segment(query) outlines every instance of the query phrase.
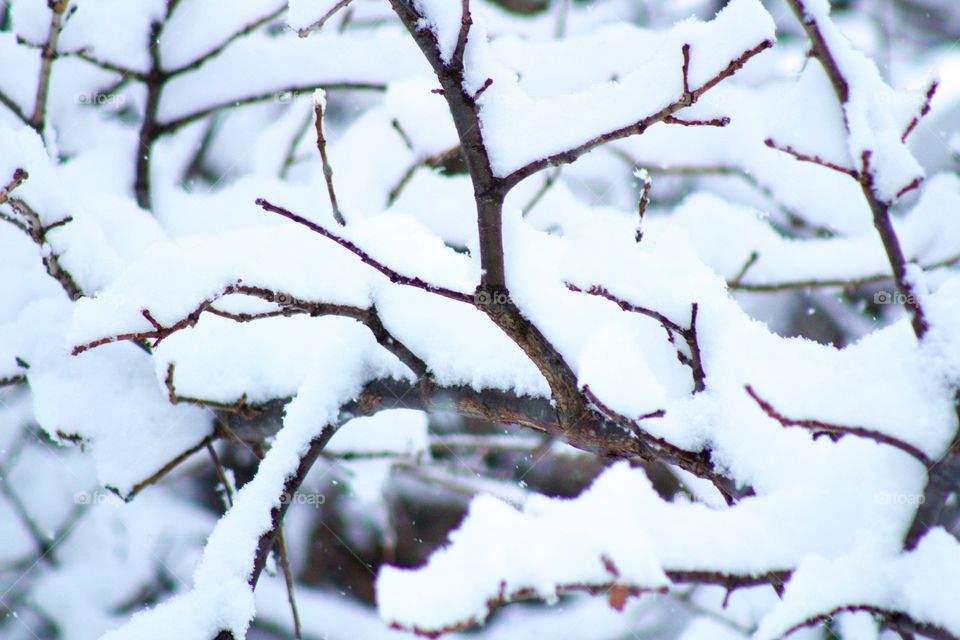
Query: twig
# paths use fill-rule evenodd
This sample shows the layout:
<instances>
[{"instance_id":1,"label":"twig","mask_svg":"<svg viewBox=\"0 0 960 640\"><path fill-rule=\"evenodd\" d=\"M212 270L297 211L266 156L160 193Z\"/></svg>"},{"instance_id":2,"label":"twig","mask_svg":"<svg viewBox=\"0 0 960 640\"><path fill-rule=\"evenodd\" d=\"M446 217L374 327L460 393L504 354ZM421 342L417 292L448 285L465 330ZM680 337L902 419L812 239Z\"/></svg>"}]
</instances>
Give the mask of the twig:
<instances>
[{"instance_id":1,"label":"twig","mask_svg":"<svg viewBox=\"0 0 960 640\"><path fill-rule=\"evenodd\" d=\"M684 45L683 51L684 55L683 73L684 85L682 94L679 98L659 111L622 128L599 135L574 148L536 160L516 170L503 180L509 187L518 183L528 176L550 165L565 164L570 163L594 148L605 143L633 135L641 134L652 125L695 103L701 96L723 80L733 75L751 58L773 45L772 41L766 40L743 52L728 64L723 70L695 90L690 87L687 80L689 63L689 45Z\"/></svg>"},{"instance_id":2,"label":"twig","mask_svg":"<svg viewBox=\"0 0 960 640\"><path fill-rule=\"evenodd\" d=\"M690 367L694 383L694 394L705 390L705 380L706 376L702 362L697 335L696 326L698 314L698 303L692 303L690 326L685 328L670 319L660 312L644 307L636 305L614 295L605 288L599 285L584 289L570 283L564 283L567 289L574 292L597 296L608 300L616 304L624 311L640 314L653 319L660 323L666 331L671 344L674 344L674 334L678 335L683 338L687 345L690 355L684 353L678 349L677 354L678 358L681 363Z\"/></svg>"},{"instance_id":3,"label":"twig","mask_svg":"<svg viewBox=\"0 0 960 640\"><path fill-rule=\"evenodd\" d=\"M882 626L899 632L916 633L922 636L936 640L960 640L958 636L944 628L931 623L919 621L906 612L891 609L887 609L873 605L865 604L851 604L832 609L828 612L811 617L795 625L786 631L781 637L786 637L803 628L815 626L832 619L840 613L867 612L879 618Z\"/></svg>"},{"instance_id":4,"label":"twig","mask_svg":"<svg viewBox=\"0 0 960 640\"><path fill-rule=\"evenodd\" d=\"M56 55L56 51L62 25L63 15L69 3L64 0L58 0L48 4L51 11L51 19L46 43L42 46L41 61L34 108L29 124L42 136L45 125L46 109L52 65Z\"/></svg>"},{"instance_id":5,"label":"twig","mask_svg":"<svg viewBox=\"0 0 960 640\"><path fill-rule=\"evenodd\" d=\"M638 169L635 173L636 177L641 181L641 190L637 208L637 224L635 234L635 242L640 243L643 236L643 219L650 201L650 194L652 186L652 182L649 172L644 169Z\"/></svg>"},{"instance_id":6,"label":"twig","mask_svg":"<svg viewBox=\"0 0 960 640\"><path fill-rule=\"evenodd\" d=\"M355 255L364 263L372 267L388 278L392 283L412 286L451 299L471 304L475 303L473 295L438 286L428 283L417 277L411 277L403 275L388 267L371 256L352 242L333 233L315 223L284 208L274 205L262 198L258 198L255 203L268 212L276 213L302 225L315 232L335 242Z\"/></svg>"},{"instance_id":7,"label":"twig","mask_svg":"<svg viewBox=\"0 0 960 640\"><path fill-rule=\"evenodd\" d=\"M277 524L277 528L275 546L279 563L283 574L294 627L294 636L295 640L301 640L302 635L300 619L296 602L294 587L294 580L290 565L286 547L282 519Z\"/></svg>"},{"instance_id":8,"label":"twig","mask_svg":"<svg viewBox=\"0 0 960 640\"><path fill-rule=\"evenodd\" d=\"M743 282L728 281L728 288L735 290L754 292L775 292L789 290L815 288L831 288L835 287L852 288L893 279L893 275L889 273L884 273L850 278L818 279L773 282L769 283ZM950 267L960 264L960 253L936 262L921 266L921 270L928 271Z\"/></svg>"},{"instance_id":9,"label":"twig","mask_svg":"<svg viewBox=\"0 0 960 640\"><path fill-rule=\"evenodd\" d=\"M698 126L723 127L727 126L732 120L726 116L706 120L692 119L682 119L671 115L664 118L663 122L667 124L673 124L685 126Z\"/></svg>"},{"instance_id":10,"label":"twig","mask_svg":"<svg viewBox=\"0 0 960 640\"><path fill-rule=\"evenodd\" d=\"M916 447L902 440L875 430L862 427L839 425L812 419L796 419L790 418L780 413L767 401L760 397L751 385L746 385L745 389L747 393L769 417L777 421L784 427L796 427L806 429L812 432L814 439L825 434L835 441L846 435L856 436L893 447L906 453L919 461L928 468L932 466L934 461Z\"/></svg>"},{"instance_id":11,"label":"twig","mask_svg":"<svg viewBox=\"0 0 960 640\"><path fill-rule=\"evenodd\" d=\"M800 161L816 164L856 179L860 179L860 174L855 170L844 167L826 160L817 155L811 155L805 154L788 145L780 145L770 137L764 140L765 145L771 148L788 154Z\"/></svg>"},{"instance_id":12,"label":"twig","mask_svg":"<svg viewBox=\"0 0 960 640\"><path fill-rule=\"evenodd\" d=\"M553 186L559 177L562 170L562 166L557 166L552 173L547 174L542 185L527 204L522 208L522 215L525 216L537 205L544 196Z\"/></svg>"},{"instance_id":13,"label":"twig","mask_svg":"<svg viewBox=\"0 0 960 640\"><path fill-rule=\"evenodd\" d=\"M908 137L918 125L921 119L925 117L930 111L933 98L939 86L939 82L933 79L925 95L925 100L920 109L918 114L913 118L906 128L901 137L901 142L905 143Z\"/></svg>"},{"instance_id":14,"label":"twig","mask_svg":"<svg viewBox=\"0 0 960 640\"><path fill-rule=\"evenodd\" d=\"M296 150L304 136L309 128L312 119L310 114L308 113L290 141L279 175L280 180L285 180L290 170L296 161Z\"/></svg>"},{"instance_id":15,"label":"twig","mask_svg":"<svg viewBox=\"0 0 960 640\"><path fill-rule=\"evenodd\" d=\"M13 113L15 116L25 124L30 124L30 119L19 105L11 98L0 89L0 103Z\"/></svg>"},{"instance_id":16,"label":"twig","mask_svg":"<svg viewBox=\"0 0 960 640\"><path fill-rule=\"evenodd\" d=\"M250 22L231 34L219 44L189 63L167 72L169 78L197 69L210 60L218 56L231 44L240 38L250 34L257 29L280 16L287 9L287 3L283 2L274 9L261 17Z\"/></svg>"},{"instance_id":17,"label":"twig","mask_svg":"<svg viewBox=\"0 0 960 640\"><path fill-rule=\"evenodd\" d=\"M15 169L11 179L6 186L0 189L0 204L6 203L11 193L25 181L29 176L27 172L21 168Z\"/></svg>"},{"instance_id":18,"label":"twig","mask_svg":"<svg viewBox=\"0 0 960 640\"><path fill-rule=\"evenodd\" d=\"M314 107L316 138L316 142L322 163L322 168L334 219L341 227L346 224L337 201L333 180L333 171L328 159L323 121L326 100L324 91L320 90L314 96Z\"/></svg>"},{"instance_id":19,"label":"twig","mask_svg":"<svg viewBox=\"0 0 960 640\"><path fill-rule=\"evenodd\" d=\"M381 92L386 91L386 85L377 83L353 82L339 82L335 83L325 83L310 85L296 85L282 89L222 102L198 110L157 125L158 135L168 135L191 123L204 118L220 110L255 104L272 100L278 100L282 96L293 96L312 92L321 89L325 91L342 90L365 90Z\"/></svg>"},{"instance_id":20,"label":"twig","mask_svg":"<svg viewBox=\"0 0 960 640\"><path fill-rule=\"evenodd\" d=\"M464 68L464 58L465 50L470 30L472 26L472 17L470 9L470 0L461 0L461 24L455 48L451 58L451 65L456 67L461 73Z\"/></svg>"},{"instance_id":21,"label":"twig","mask_svg":"<svg viewBox=\"0 0 960 640\"><path fill-rule=\"evenodd\" d=\"M740 287L742 281L746 274L759 258L759 253L756 251L751 251L749 256L733 279L728 284L728 288L735 289Z\"/></svg>"},{"instance_id":22,"label":"twig","mask_svg":"<svg viewBox=\"0 0 960 640\"><path fill-rule=\"evenodd\" d=\"M72 221L70 216L45 226L43 224L38 213L23 200L19 198L14 197L7 200L13 209L26 223L21 223L4 215L0 217L9 221L28 234L37 246L41 248L42 262L48 274L57 281L72 300L77 300L84 294L75 281L71 273L60 264L60 256L50 247L47 235L50 231Z\"/></svg>"},{"instance_id":23,"label":"twig","mask_svg":"<svg viewBox=\"0 0 960 640\"><path fill-rule=\"evenodd\" d=\"M304 38L314 31L322 28L327 21L337 13L337 12L346 7L353 1L351 0L341 0L316 21L310 25L304 28L298 29L297 33L300 38Z\"/></svg>"},{"instance_id":24,"label":"twig","mask_svg":"<svg viewBox=\"0 0 960 640\"><path fill-rule=\"evenodd\" d=\"M415 161L410 165L396 185L390 190L387 200L387 207L391 207L399 197L402 191L413 177L418 169L425 167L436 167L441 165L445 162L461 153L461 147L458 145L437 154L429 156ZM395 119L395 124L394 128L400 133L408 147L412 150L413 146L412 142L406 135L400 127L399 122Z\"/></svg>"},{"instance_id":25,"label":"twig","mask_svg":"<svg viewBox=\"0 0 960 640\"><path fill-rule=\"evenodd\" d=\"M229 509L232 507L234 501L233 496L233 488L227 476L225 469L219 456L212 442L207 442L206 447L214 467L218 480L223 488L223 495L226 508Z\"/></svg>"}]
</instances>

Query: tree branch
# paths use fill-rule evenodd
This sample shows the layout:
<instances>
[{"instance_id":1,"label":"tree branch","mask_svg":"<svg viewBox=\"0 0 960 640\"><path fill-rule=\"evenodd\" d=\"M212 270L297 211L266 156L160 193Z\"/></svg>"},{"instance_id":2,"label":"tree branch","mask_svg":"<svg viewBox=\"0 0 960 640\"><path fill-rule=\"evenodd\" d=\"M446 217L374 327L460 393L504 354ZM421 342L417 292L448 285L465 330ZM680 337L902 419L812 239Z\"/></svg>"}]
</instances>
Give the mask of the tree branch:
<instances>
[{"instance_id":1,"label":"tree branch","mask_svg":"<svg viewBox=\"0 0 960 640\"><path fill-rule=\"evenodd\" d=\"M675 101L654 114L650 115L622 128L597 136L574 148L532 162L516 170L503 180L508 188L518 183L530 175L539 171L547 166L571 163L587 152L603 144L629 136L641 134L654 124L665 120L677 112L695 103L701 96L723 80L733 75L751 58L773 45L772 41L766 40L745 51L738 57L730 62L725 69L696 89L690 89L688 81L689 53L689 45L684 45L683 83L684 89L682 95Z\"/></svg>"},{"instance_id":2,"label":"tree branch","mask_svg":"<svg viewBox=\"0 0 960 640\"><path fill-rule=\"evenodd\" d=\"M302 225L315 232L333 241L358 257L364 263L372 267L388 278L392 283L411 286L457 301L473 304L475 296L428 283L418 277L411 277L403 275L378 261L352 242L297 214L269 202L262 198L258 198L255 203L268 212L276 213Z\"/></svg>"},{"instance_id":3,"label":"tree branch","mask_svg":"<svg viewBox=\"0 0 960 640\"><path fill-rule=\"evenodd\" d=\"M345 221L337 201L333 180L333 171L328 159L326 147L326 141L324 133L324 125L323 121L325 102L325 94L321 93L320 95L315 95L314 100L315 127L316 133L316 144L321 158L324 177L326 184L333 217L338 224L344 227Z\"/></svg>"},{"instance_id":4,"label":"tree branch","mask_svg":"<svg viewBox=\"0 0 960 640\"><path fill-rule=\"evenodd\" d=\"M907 442L875 430L857 426L848 426L834 424L812 419L796 419L790 418L780 413L767 401L760 397L751 385L746 385L745 389L747 393L769 417L777 421L784 427L796 427L810 430L815 439L825 434L835 441L846 435L855 436L893 447L911 456L928 468L932 466L934 462L925 454L921 450Z\"/></svg>"}]
</instances>

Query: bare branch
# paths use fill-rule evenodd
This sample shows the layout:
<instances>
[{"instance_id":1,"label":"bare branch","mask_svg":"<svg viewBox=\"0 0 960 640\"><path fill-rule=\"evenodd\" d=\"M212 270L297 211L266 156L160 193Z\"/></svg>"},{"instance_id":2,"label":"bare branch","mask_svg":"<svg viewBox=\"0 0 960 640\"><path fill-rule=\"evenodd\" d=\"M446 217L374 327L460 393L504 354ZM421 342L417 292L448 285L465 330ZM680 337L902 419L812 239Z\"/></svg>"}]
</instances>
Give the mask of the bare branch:
<instances>
[{"instance_id":1,"label":"bare branch","mask_svg":"<svg viewBox=\"0 0 960 640\"><path fill-rule=\"evenodd\" d=\"M677 350L678 360L691 368L694 384L694 394L705 390L705 380L706 376L703 366L698 341L696 327L698 312L698 303L693 303L691 307L691 317L689 327L685 328L670 319L660 312L630 303L614 295L602 286L594 286L587 289L582 289L570 283L565 283L566 288L575 292L601 297L615 303L624 311L640 314L653 319L660 323L666 331L670 342L674 343L674 333L683 338L687 345L690 354Z\"/></svg>"},{"instance_id":2,"label":"bare branch","mask_svg":"<svg viewBox=\"0 0 960 640\"><path fill-rule=\"evenodd\" d=\"M849 435L870 440L896 448L911 456L928 468L933 465L933 461L917 447L897 438L875 430L857 426L848 426L834 424L812 419L796 419L790 418L780 413L767 401L760 397L751 385L746 385L745 389L747 393L769 417L777 421L784 427L796 427L811 430L814 439L826 435L835 441L844 436Z\"/></svg>"},{"instance_id":3,"label":"bare branch","mask_svg":"<svg viewBox=\"0 0 960 640\"><path fill-rule=\"evenodd\" d=\"M299 38L304 38L314 31L322 28L329 19L342 9L348 6L353 0L341 0L336 4L319 19L307 27L296 30Z\"/></svg>"},{"instance_id":4,"label":"bare branch","mask_svg":"<svg viewBox=\"0 0 960 640\"><path fill-rule=\"evenodd\" d=\"M652 186L652 181L648 172L644 170L637 170L636 175L641 181L641 191L637 207L637 223L635 235L635 242L640 243L643 236L643 219L650 201L650 194Z\"/></svg>"},{"instance_id":5,"label":"bare branch","mask_svg":"<svg viewBox=\"0 0 960 640\"><path fill-rule=\"evenodd\" d=\"M169 78L197 69L210 60L218 56L235 41L247 35L280 16L287 9L287 3L283 2L274 9L265 15L247 24L234 32L223 41L191 62L167 72Z\"/></svg>"},{"instance_id":6,"label":"bare branch","mask_svg":"<svg viewBox=\"0 0 960 640\"><path fill-rule=\"evenodd\" d=\"M696 126L725 127L731 122L730 118L726 116L705 120L691 119L682 119L671 115L664 118L663 122L667 124L673 124L685 126Z\"/></svg>"},{"instance_id":7,"label":"bare branch","mask_svg":"<svg viewBox=\"0 0 960 640\"><path fill-rule=\"evenodd\" d=\"M176 131L185 126L221 110L276 100L278 102L282 102L286 96L293 96L312 92L321 89L325 91L342 90L365 90L381 92L387 90L384 84L356 82L337 82L311 85L297 85L278 90L245 97L237 100L231 100L222 102L157 125L158 135L167 135Z\"/></svg>"},{"instance_id":8,"label":"bare branch","mask_svg":"<svg viewBox=\"0 0 960 640\"><path fill-rule=\"evenodd\" d=\"M316 140L317 147L322 161L322 168L330 202L333 216L336 222L342 226L346 224L337 201L333 180L333 171L328 159L326 147L326 143L323 120L324 114L325 94L315 95L314 105Z\"/></svg>"},{"instance_id":9,"label":"bare branch","mask_svg":"<svg viewBox=\"0 0 960 640\"><path fill-rule=\"evenodd\" d=\"M759 253L756 251L752 251L749 256L733 279L728 284L728 288L735 289L740 286L743 279L752 266L756 263L759 258Z\"/></svg>"},{"instance_id":10,"label":"bare branch","mask_svg":"<svg viewBox=\"0 0 960 640\"><path fill-rule=\"evenodd\" d=\"M25 124L30 124L30 119L19 105L3 91L0 91L0 103L13 113L15 116Z\"/></svg>"},{"instance_id":11,"label":"bare branch","mask_svg":"<svg viewBox=\"0 0 960 640\"><path fill-rule=\"evenodd\" d=\"M808 155L801 152L789 145L780 145L771 138L767 138L764 142L768 147L788 154L800 161L818 165L846 175L855 179L859 179L860 174L855 170L844 167L826 160L816 155Z\"/></svg>"},{"instance_id":12,"label":"bare branch","mask_svg":"<svg viewBox=\"0 0 960 640\"><path fill-rule=\"evenodd\" d=\"M629 136L641 134L654 124L663 121L678 111L695 103L697 99L720 82L736 73L748 60L773 45L772 41L766 40L745 51L735 59L731 61L725 69L696 89L691 89L686 81L689 62L689 45L684 45L684 66L683 70L684 84L683 94L675 101L656 113L645 117L625 127L599 135L576 147L532 162L515 171L504 179L505 184L509 186L515 185L530 175L539 171L546 166L571 163L584 154L602 144Z\"/></svg>"},{"instance_id":13,"label":"bare branch","mask_svg":"<svg viewBox=\"0 0 960 640\"><path fill-rule=\"evenodd\" d=\"M15 169L11 179L0 191L0 204L6 203L11 193L25 181L29 176L27 172L21 168Z\"/></svg>"},{"instance_id":14,"label":"bare branch","mask_svg":"<svg viewBox=\"0 0 960 640\"><path fill-rule=\"evenodd\" d=\"M287 552L282 520L277 523L275 547L276 554L283 574L293 622L294 640L301 640L302 635L300 619L296 602L295 593L294 580Z\"/></svg>"},{"instance_id":15,"label":"bare branch","mask_svg":"<svg viewBox=\"0 0 960 640\"><path fill-rule=\"evenodd\" d=\"M553 186L559 177L563 167L557 166L554 171L546 176L542 185L527 204L522 208L522 215L525 216L537 205L544 196Z\"/></svg>"},{"instance_id":16,"label":"bare branch","mask_svg":"<svg viewBox=\"0 0 960 640\"><path fill-rule=\"evenodd\" d=\"M45 126L47 99L49 91L50 76L53 62L56 57L56 51L62 25L63 15L69 3L61 0L47 4L51 11L51 20L46 43L42 47L40 70L33 113L28 123L42 136Z\"/></svg>"},{"instance_id":17,"label":"bare branch","mask_svg":"<svg viewBox=\"0 0 960 640\"><path fill-rule=\"evenodd\" d=\"M930 111L933 98L939 86L939 82L935 80L931 82L925 95L925 100L920 109L919 113L913 118L904 131L901 137L901 142L905 143L907 139L920 122Z\"/></svg>"},{"instance_id":18,"label":"bare branch","mask_svg":"<svg viewBox=\"0 0 960 640\"><path fill-rule=\"evenodd\" d=\"M451 65L457 67L462 74L464 67L464 55L470 29L472 25L472 16L470 10L470 0L461 0L461 24L455 48L451 58Z\"/></svg>"},{"instance_id":19,"label":"bare branch","mask_svg":"<svg viewBox=\"0 0 960 640\"><path fill-rule=\"evenodd\" d=\"M473 295L430 284L417 277L410 277L401 274L381 263L352 242L333 233L315 223L284 208L274 205L262 198L257 198L256 203L267 211L281 215L335 242L357 256L363 262L383 274L393 283L411 286L451 299L471 304L475 301Z\"/></svg>"},{"instance_id":20,"label":"bare branch","mask_svg":"<svg viewBox=\"0 0 960 640\"><path fill-rule=\"evenodd\" d=\"M901 633L911 634L915 633L935 640L960 640L960 638L944 628L930 623L917 620L905 612L864 604L853 604L835 608L828 612L809 618L789 629L782 637L786 637L803 628L816 626L831 619L840 613L861 612L868 612L879 618L883 627L891 629Z\"/></svg>"},{"instance_id":21,"label":"bare branch","mask_svg":"<svg viewBox=\"0 0 960 640\"><path fill-rule=\"evenodd\" d=\"M815 288L854 288L869 284L893 280L893 275L889 273L883 273L857 277L829 279L818 279L772 282L768 283L746 282L731 280L728 284L729 289L751 292L773 292L789 290ZM936 262L920 266L925 272L960 265L960 253Z\"/></svg>"}]
</instances>

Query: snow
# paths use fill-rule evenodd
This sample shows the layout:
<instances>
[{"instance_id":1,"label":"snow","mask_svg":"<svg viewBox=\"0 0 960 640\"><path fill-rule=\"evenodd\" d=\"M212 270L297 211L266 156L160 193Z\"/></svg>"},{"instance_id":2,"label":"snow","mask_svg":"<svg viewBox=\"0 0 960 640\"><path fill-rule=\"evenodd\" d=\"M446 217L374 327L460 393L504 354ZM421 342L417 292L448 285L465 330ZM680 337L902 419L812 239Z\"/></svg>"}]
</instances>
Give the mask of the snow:
<instances>
[{"instance_id":1,"label":"snow","mask_svg":"<svg viewBox=\"0 0 960 640\"><path fill-rule=\"evenodd\" d=\"M831 561L813 556L801 563L788 585L782 602L775 606L762 623L755 636L759 640L772 640L780 637L790 628L810 618L847 607L874 607L878 609L904 613L929 622L955 635L960 633L960 616L949 602L960 587L960 546L952 536L941 528L930 530L914 551L900 555L886 554L874 549L865 548Z\"/></svg>"},{"instance_id":2,"label":"snow","mask_svg":"<svg viewBox=\"0 0 960 640\"><path fill-rule=\"evenodd\" d=\"M42 136L0 105L0 190L20 167L31 177L14 191L50 226L44 244L0 220L0 378L27 382L0 387L0 474L16 493L0 495L0 582L16 587L7 605L69 638L211 638L225 628L241 640L257 613L266 626L289 626L285 588L266 572L255 596L247 583L255 551L290 475L313 438L338 430L303 487L338 498L320 510L291 509L288 543L295 568L309 560L310 535L328 508L388 556L397 487L425 500L470 503L464 522L422 567L380 567L376 613L343 596L297 583L306 636L410 638L389 624L429 631L486 621L497 601L532 595L554 606L508 608L471 637L618 638L626 633L683 638L778 637L794 626L842 608L896 611L958 635L959 546L950 532L932 527L913 552L902 547L929 478L924 464L902 450L856 436L815 439L810 429L784 425L747 394L747 385L785 417L857 427L900 440L936 461L956 437L955 391L960 381L959 181L947 142L957 114L956 53L892 40L884 73L851 43L882 50L867 20L853 10L833 23L826 0L806 0L850 85L850 100L840 106L821 63L805 57L806 40L788 37L677 114L678 118L731 118L725 128L657 124L516 186L503 210L504 263L511 299L605 410L635 419L650 436L704 458L747 496L730 506L710 480L666 465L683 486L666 500L637 461L612 461L583 493L567 499L545 497L509 468L532 470L548 452L573 476L596 458L513 424L480 436L476 419L397 408L373 414L353 404L366 385L378 379L451 390L477 402L503 395L513 408L550 402L548 379L480 307L393 282L345 247L255 205L263 197L343 236L376 261L401 274L472 296L481 274L473 184L448 156L460 143L435 76L386 2L353 0L350 18L297 38L336 2L304 0L163 86L158 117L161 125L211 111L159 140L152 149L152 212L138 207L133 191L146 93L142 84L68 55L83 48L92 56L145 72L153 44L167 72L189 64L283 3L182 0L166 21L159 43L148 43L150 22L165 19L166 4L79 2L62 31ZM566 37L557 37L558 7L522 18L491 3L474 2L463 89L476 98L492 170L500 177L648 117L682 97L682 45L690 44L689 84L696 90L746 51L774 39L774 22L758 0L733 0L710 22L665 23L716 4L694 1L659 7L614 0L594 6L570 2ZM267 424L266 456L225 517L215 519L211 463L199 452L220 416L205 404L284 407L283 420ZM858 180L768 147L765 139L858 173L867 151L877 195L892 205L892 220L930 329L919 343L902 309L873 297L891 288L889 263ZM40 4L16 2L0 41L0 91L29 116L36 96L39 53L17 39L45 42L51 13ZM414 0L446 63L451 62L461 25L461 2ZM767 585L735 592L680 580L684 571L753 577L773 571L793 571L781 601ZM313 90L322 84L330 161L345 227L333 220L312 127ZM284 310L277 302L231 292L238 284L284 294L331 311L236 322L213 313L268 314ZM650 317L588 292L595 286L628 304L658 312L688 335L695 327L707 388L695 393L687 340ZM630 599L621 615L603 597L569 596L570 589L613 585L665 593ZM837 613L834 624L846 637L878 640L884 633L870 612ZM925 104L935 62L942 67L943 89L911 147L902 135ZM110 338L157 329L143 311L163 327L180 329L147 349ZM84 293L72 302L42 262L54 256ZM800 323L823 318L840 348L782 334L818 335ZM636 241L638 177L653 184L640 242ZM471 446L433 457L444 437L430 433L431 419ZM391 352L393 339L427 365L423 381ZM31 522L53 546L49 562L39 562ZM157 584L156 607L130 615ZM528 215L523 212L550 176L555 181ZM380 320L388 340L355 318ZM370 91L343 91L340 83L371 84ZM901 198L903 188L929 174L920 188ZM106 343L71 356L73 348L101 340Z\"/></svg>"}]
</instances>

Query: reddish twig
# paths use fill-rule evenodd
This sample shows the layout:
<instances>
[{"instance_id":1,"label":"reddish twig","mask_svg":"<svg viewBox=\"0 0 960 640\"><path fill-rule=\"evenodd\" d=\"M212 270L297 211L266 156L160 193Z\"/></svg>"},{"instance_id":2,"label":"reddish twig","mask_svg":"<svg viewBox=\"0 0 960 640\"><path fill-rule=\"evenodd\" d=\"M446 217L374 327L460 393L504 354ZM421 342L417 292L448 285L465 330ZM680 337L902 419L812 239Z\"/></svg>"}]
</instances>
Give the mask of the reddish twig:
<instances>
[{"instance_id":1,"label":"reddish twig","mask_svg":"<svg viewBox=\"0 0 960 640\"><path fill-rule=\"evenodd\" d=\"M684 83L683 94L675 101L656 113L640 119L633 123L622 128L599 135L574 148L536 160L516 170L504 179L505 185L512 186L547 166L570 163L594 148L611 141L634 135L641 134L654 124L663 120L684 108L692 105L704 94L723 80L733 75L751 58L773 45L772 41L766 40L745 51L726 66L723 70L696 89L691 88L687 79L689 68L689 45L684 45L683 51L684 55L683 71Z\"/></svg>"},{"instance_id":2,"label":"reddish twig","mask_svg":"<svg viewBox=\"0 0 960 640\"><path fill-rule=\"evenodd\" d=\"M262 198L258 198L255 203L265 210L269 212L278 214L306 227L312 231L335 242L355 255L364 263L370 266L385 276L393 283L415 287L447 298L470 304L474 304L474 296L469 294L431 284L417 277L405 276L390 268L374 258L354 243L295 213L273 204Z\"/></svg>"},{"instance_id":3,"label":"reddish twig","mask_svg":"<svg viewBox=\"0 0 960 640\"><path fill-rule=\"evenodd\" d=\"M908 137L919 124L920 120L924 118L930 111L933 98L939 86L939 82L935 80L931 82L925 95L925 99L918 113L911 121L906 128L901 137L901 142L905 143Z\"/></svg>"},{"instance_id":4,"label":"reddish twig","mask_svg":"<svg viewBox=\"0 0 960 640\"><path fill-rule=\"evenodd\" d=\"M664 118L662 122L669 124L673 124L685 126L701 126L724 127L728 125L732 120L726 116L705 120L701 120L695 119L691 120L687 119L682 119L671 115Z\"/></svg>"},{"instance_id":5,"label":"reddish twig","mask_svg":"<svg viewBox=\"0 0 960 640\"><path fill-rule=\"evenodd\" d=\"M614 295L602 286L594 286L584 290L570 283L565 283L566 288L572 291L600 297L615 303L624 311L640 314L655 320L661 324L666 331L670 342L674 343L674 334L679 335L687 344L689 355L677 350L678 359L681 363L690 367L694 382L694 394L705 390L705 381L706 375L704 370L697 336L696 325L698 313L698 303L692 303L690 325L686 328L673 321L660 312L628 302Z\"/></svg>"},{"instance_id":6,"label":"reddish twig","mask_svg":"<svg viewBox=\"0 0 960 640\"><path fill-rule=\"evenodd\" d=\"M751 385L746 385L745 389L747 393L769 417L777 421L784 427L795 427L810 430L815 439L821 436L826 435L835 441L847 435L866 439L898 449L918 460L928 468L933 465L933 461L918 448L902 440L875 430L857 426L838 425L813 419L796 419L790 418L777 411L769 402L760 397Z\"/></svg>"},{"instance_id":7,"label":"reddish twig","mask_svg":"<svg viewBox=\"0 0 960 640\"><path fill-rule=\"evenodd\" d=\"M812 163L843 174L858 180L861 175L856 171L831 162L824 159L817 155L811 155L805 154L788 145L780 145L771 138L767 138L764 142L768 147L788 154L800 161Z\"/></svg>"}]
</instances>

